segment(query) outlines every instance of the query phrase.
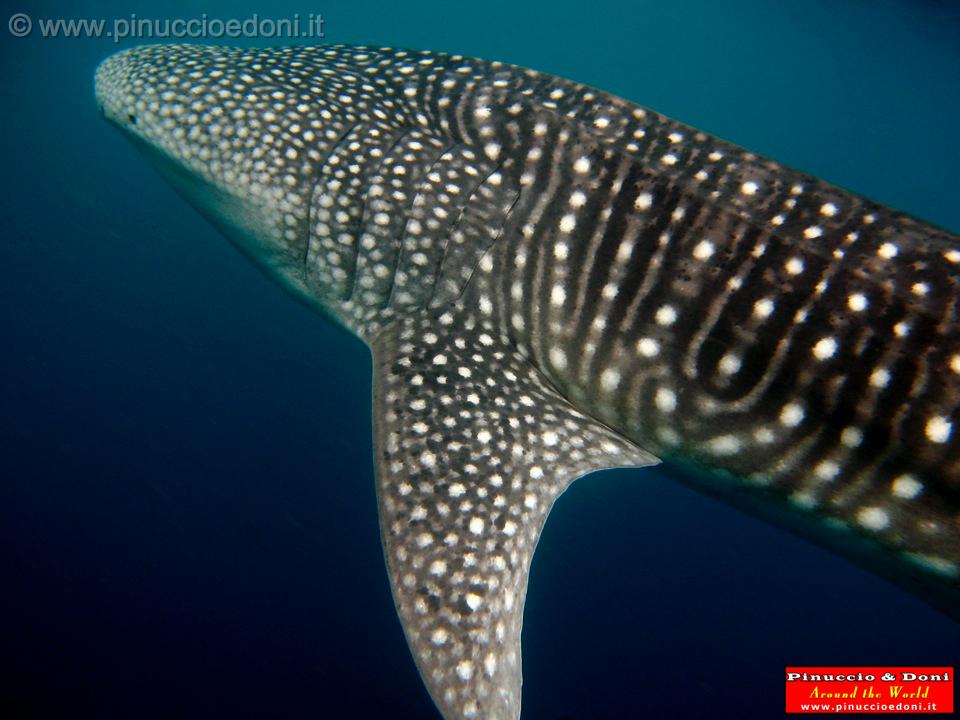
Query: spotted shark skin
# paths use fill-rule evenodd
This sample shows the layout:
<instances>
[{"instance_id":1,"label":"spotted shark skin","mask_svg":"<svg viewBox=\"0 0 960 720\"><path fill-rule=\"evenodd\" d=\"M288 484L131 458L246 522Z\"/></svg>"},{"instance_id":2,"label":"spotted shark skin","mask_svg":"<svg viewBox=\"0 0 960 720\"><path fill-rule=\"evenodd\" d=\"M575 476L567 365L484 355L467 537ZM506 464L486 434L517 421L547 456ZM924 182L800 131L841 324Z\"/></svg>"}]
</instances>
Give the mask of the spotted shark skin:
<instances>
[{"instance_id":1,"label":"spotted shark skin","mask_svg":"<svg viewBox=\"0 0 960 720\"><path fill-rule=\"evenodd\" d=\"M956 617L960 612L960 238L595 89L532 70L441 53L344 46L252 50L173 45L137 47L106 59L96 73L96 94L103 113L152 159L178 190L280 283L367 342L374 354L375 456L383 544L397 610L424 682L444 717L514 719L520 716L520 635L528 571L542 526L556 497L577 477L601 468L651 465L663 457L699 469L695 485L797 530L892 578Z\"/></svg>"}]
</instances>

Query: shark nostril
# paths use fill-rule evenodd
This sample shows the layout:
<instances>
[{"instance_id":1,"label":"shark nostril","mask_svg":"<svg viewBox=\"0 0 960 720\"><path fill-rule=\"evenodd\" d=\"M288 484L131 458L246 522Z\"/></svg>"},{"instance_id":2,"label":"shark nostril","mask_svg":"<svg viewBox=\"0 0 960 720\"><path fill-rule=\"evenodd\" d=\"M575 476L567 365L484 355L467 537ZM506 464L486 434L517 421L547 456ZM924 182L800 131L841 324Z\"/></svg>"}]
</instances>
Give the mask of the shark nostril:
<instances>
[{"instance_id":1,"label":"shark nostril","mask_svg":"<svg viewBox=\"0 0 960 720\"><path fill-rule=\"evenodd\" d=\"M132 113L128 113L127 118L128 122L132 125L136 125L137 123L137 117L136 115Z\"/></svg>"}]
</instances>

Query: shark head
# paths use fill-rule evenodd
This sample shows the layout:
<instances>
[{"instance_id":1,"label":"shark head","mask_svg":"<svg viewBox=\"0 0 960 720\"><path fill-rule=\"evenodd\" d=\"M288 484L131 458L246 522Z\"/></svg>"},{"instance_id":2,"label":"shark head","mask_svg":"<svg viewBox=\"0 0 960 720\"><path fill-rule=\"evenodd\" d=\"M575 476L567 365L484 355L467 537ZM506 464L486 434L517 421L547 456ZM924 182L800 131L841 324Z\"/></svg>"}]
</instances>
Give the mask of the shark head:
<instances>
[{"instance_id":1,"label":"shark head","mask_svg":"<svg viewBox=\"0 0 960 720\"><path fill-rule=\"evenodd\" d=\"M299 151L305 141L297 133L304 131L293 117L287 103L297 103L268 82L269 72L257 79L243 70L262 66L244 57L242 51L224 52L198 46L144 46L120 52L103 61L95 73L95 91L99 107L105 118L122 131L176 189L245 253L288 284L299 287L307 213L303 178L305 163L314 162Z\"/></svg>"}]
</instances>

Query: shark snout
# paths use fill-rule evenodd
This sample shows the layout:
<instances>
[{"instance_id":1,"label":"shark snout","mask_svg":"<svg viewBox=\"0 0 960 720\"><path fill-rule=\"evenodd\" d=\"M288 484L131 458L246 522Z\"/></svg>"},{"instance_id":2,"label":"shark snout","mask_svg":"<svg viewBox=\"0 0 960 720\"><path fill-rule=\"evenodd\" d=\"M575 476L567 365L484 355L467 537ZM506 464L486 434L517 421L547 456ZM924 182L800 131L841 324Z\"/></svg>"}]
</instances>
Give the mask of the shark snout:
<instances>
[{"instance_id":1,"label":"shark snout","mask_svg":"<svg viewBox=\"0 0 960 720\"><path fill-rule=\"evenodd\" d=\"M95 96L98 108L107 120L121 127L136 126L137 116L135 86L133 75L136 64L138 49L134 48L117 53L103 60L98 67L95 74Z\"/></svg>"}]
</instances>

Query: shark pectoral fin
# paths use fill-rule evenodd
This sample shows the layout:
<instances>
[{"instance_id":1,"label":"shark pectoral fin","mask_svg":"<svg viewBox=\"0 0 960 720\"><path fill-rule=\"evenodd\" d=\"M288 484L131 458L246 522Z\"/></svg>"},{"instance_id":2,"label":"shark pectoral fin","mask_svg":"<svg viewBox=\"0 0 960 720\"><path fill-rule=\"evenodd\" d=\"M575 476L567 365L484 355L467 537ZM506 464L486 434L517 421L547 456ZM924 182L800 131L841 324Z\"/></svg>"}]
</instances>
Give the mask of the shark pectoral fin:
<instances>
[{"instance_id":1,"label":"shark pectoral fin","mask_svg":"<svg viewBox=\"0 0 960 720\"><path fill-rule=\"evenodd\" d=\"M556 498L580 475L602 468L657 464L658 459L573 408L548 385L532 365L473 317L447 313L438 318L425 315L400 322L374 340L376 457L381 528L393 594L408 641L426 685L445 717L514 720L519 717L521 680L520 636L529 565L544 521Z\"/></svg>"}]
</instances>

